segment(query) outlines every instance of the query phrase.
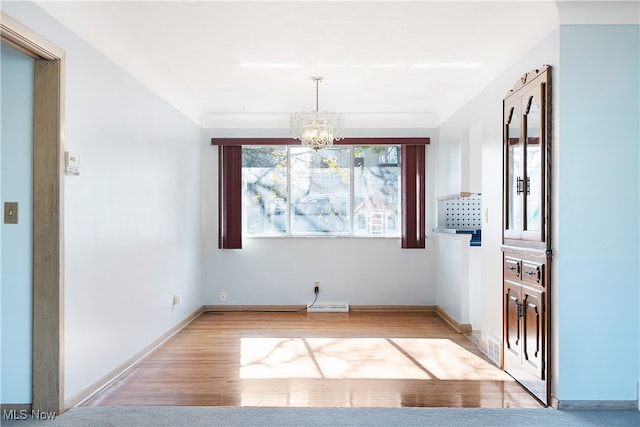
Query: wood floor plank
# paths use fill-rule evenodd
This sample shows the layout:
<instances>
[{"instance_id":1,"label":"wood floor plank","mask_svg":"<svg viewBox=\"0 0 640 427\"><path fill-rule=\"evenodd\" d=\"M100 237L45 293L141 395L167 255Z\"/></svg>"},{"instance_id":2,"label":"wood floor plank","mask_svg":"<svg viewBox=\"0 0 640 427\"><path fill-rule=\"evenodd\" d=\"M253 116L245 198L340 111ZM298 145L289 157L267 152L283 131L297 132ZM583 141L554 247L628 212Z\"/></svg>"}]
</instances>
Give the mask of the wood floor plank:
<instances>
[{"instance_id":1,"label":"wood floor plank","mask_svg":"<svg viewBox=\"0 0 640 427\"><path fill-rule=\"evenodd\" d=\"M86 401L85 406L173 405L183 406L358 407L540 407L540 403L503 371L493 366L468 338L454 330L434 313L389 313L385 312L319 313L272 313L227 312L203 314L109 386Z\"/></svg>"}]
</instances>

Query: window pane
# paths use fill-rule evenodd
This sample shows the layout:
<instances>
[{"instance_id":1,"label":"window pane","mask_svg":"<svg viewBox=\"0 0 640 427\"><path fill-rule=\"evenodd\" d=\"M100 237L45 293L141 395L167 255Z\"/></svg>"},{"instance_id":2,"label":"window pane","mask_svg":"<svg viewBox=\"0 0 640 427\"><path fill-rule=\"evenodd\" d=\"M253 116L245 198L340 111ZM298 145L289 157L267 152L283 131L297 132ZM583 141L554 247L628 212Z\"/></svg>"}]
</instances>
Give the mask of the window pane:
<instances>
[{"instance_id":1,"label":"window pane","mask_svg":"<svg viewBox=\"0 0 640 427\"><path fill-rule=\"evenodd\" d=\"M292 235L346 235L369 236L401 236L401 186L400 150L398 146L344 146L332 147L317 151L306 147L266 146L243 146L242 151L243 218L243 229L247 236Z\"/></svg>"},{"instance_id":2,"label":"window pane","mask_svg":"<svg viewBox=\"0 0 640 427\"><path fill-rule=\"evenodd\" d=\"M246 235L272 235L287 234L288 215L287 203L288 199L287 182L287 146L260 146L256 147L244 146L242 150L243 216L243 227Z\"/></svg>"},{"instance_id":3,"label":"window pane","mask_svg":"<svg viewBox=\"0 0 640 427\"><path fill-rule=\"evenodd\" d=\"M292 207L291 230L292 234L345 234L350 233L350 214L351 209L350 184L351 147L335 147L327 148L317 151L304 147L290 147L291 174L290 178L291 186L291 201Z\"/></svg>"},{"instance_id":4,"label":"window pane","mask_svg":"<svg viewBox=\"0 0 640 427\"><path fill-rule=\"evenodd\" d=\"M362 235L399 236L401 227L400 220L401 198L400 189L400 151L398 146L355 146L354 151L354 206L353 210L354 224L353 235Z\"/></svg>"}]
</instances>

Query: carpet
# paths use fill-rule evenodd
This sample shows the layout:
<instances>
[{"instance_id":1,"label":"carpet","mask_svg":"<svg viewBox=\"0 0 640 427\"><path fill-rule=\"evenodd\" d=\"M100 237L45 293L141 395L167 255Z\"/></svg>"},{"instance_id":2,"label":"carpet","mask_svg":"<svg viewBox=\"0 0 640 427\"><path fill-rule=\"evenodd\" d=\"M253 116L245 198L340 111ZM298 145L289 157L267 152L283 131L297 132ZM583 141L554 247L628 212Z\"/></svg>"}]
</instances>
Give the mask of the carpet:
<instances>
[{"instance_id":1,"label":"carpet","mask_svg":"<svg viewBox=\"0 0 640 427\"><path fill-rule=\"evenodd\" d=\"M164 426L168 427L185 426L291 427L295 426L312 427L324 426L339 427L405 426L409 427L428 426L538 426L542 427L565 426L615 426L640 427L640 411L561 411L552 409L434 408L308 408L204 407L139 406L135 407L76 407L51 420L39 420L26 413L14 413L13 419L7 419L7 413L3 414L0 424L4 427L48 426L53 427Z\"/></svg>"}]
</instances>

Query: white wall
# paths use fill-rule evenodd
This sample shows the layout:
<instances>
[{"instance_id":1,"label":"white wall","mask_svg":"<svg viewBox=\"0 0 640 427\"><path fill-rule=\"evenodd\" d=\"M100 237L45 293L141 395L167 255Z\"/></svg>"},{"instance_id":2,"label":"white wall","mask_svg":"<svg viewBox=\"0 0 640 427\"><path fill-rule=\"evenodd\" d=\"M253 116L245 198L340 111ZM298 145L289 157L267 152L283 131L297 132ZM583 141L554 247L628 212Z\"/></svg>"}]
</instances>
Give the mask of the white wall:
<instances>
[{"instance_id":1,"label":"white wall","mask_svg":"<svg viewBox=\"0 0 640 427\"><path fill-rule=\"evenodd\" d=\"M66 50L66 149L78 154L81 162L80 177L66 176L64 180L64 269L65 273L64 342L64 396L66 400L74 397L194 312L202 304L201 281L201 127L184 117L155 94L32 4L23 2L3 2L3 10L20 22ZM171 303L174 292L182 295L182 304L174 308Z\"/></svg>"},{"instance_id":2,"label":"white wall","mask_svg":"<svg viewBox=\"0 0 640 427\"><path fill-rule=\"evenodd\" d=\"M426 249L401 249L400 239L334 238L244 238L242 250L218 250L218 148L210 145L211 136L226 137L237 136L286 136L287 130L227 130L206 129L203 144L204 208L204 305L220 305L219 296L221 291L227 292L227 305L275 305L304 304L313 301L313 281L321 281L318 303L344 302L355 305L434 305L435 299L434 238L429 234ZM431 230L435 223L435 170L436 158L428 145L427 150L427 229ZM376 130L369 130L369 136L381 136ZM402 130L396 130L396 136L405 136Z\"/></svg>"},{"instance_id":3,"label":"white wall","mask_svg":"<svg viewBox=\"0 0 640 427\"><path fill-rule=\"evenodd\" d=\"M32 352L32 259L33 135L34 62L32 58L2 43L0 66L2 102L1 109L1 169L2 209L4 213L4 202L18 202L18 224L1 224L1 234L0 323L1 328L0 351L0 401L4 404L27 404L32 402L31 384L32 380L31 356Z\"/></svg>"},{"instance_id":4,"label":"white wall","mask_svg":"<svg viewBox=\"0 0 640 427\"><path fill-rule=\"evenodd\" d=\"M439 129L439 147L443 147L438 152L438 178L437 197L459 194L457 193L464 192L481 193L481 172L482 168L481 155L482 133L482 122L478 122L462 128L443 126Z\"/></svg>"},{"instance_id":5,"label":"white wall","mask_svg":"<svg viewBox=\"0 0 640 427\"><path fill-rule=\"evenodd\" d=\"M470 248L469 243L471 236L467 234L437 234L437 246L436 285L436 304L446 313L459 323L468 325L471 321L469 314L469 271L470 267L469 260Z\"/></svg>"},{"instance_id":6,"label":"white wall","mask_svg":"<svg viewBox=\"0 0 640 427\"><path fill-rule=\"evenodd\" d=\"M469 247L470 235L436 234L436 305L460 324L470 324L474 330L480 330L482 323L482 297L483 293L481 276L482 270L479 247ZM439 137L437 146L438 164L436 168L437 184L437 197L457 195L462 192L482 193L482 158L481 154L483 125L481 121L463 126L447 126L448 120L439 129ZM442 218L437 224L443 224Z\"/></svg>"},{"instance_id":7,"label":"white wall","mask_svg":"<svg viewBox=\"0 0 640 427\"><path fill-rule=\"evenodd\" d=\"M440 159L458 159L455 164L462 163L463 148L465 144L473 144L466 151L470 163L482 161L481 167L470 168L481 173L481 186L483 211L482 224L482 245L480 251L481 269L481 328L473 325L474 329L481 329L481 338L485 345L489 335L502 336L502 256L501 248L502 234L502 100L507 92L523 74L544 64L548 64L555 68L558 63L558 34L554 32L543 40L539 45L525 55L497 79L441 125L440 130L441 138L438 149L442 153ZM462 282L453 281L448 285L454 289L441 290L438 294L437 303L440 305L445 303L440 297L446 295L463 295L464 291L460 286ZM460 269L460 260L448 257L438 261L438 271ZM462 187L448 186L440 186L444 194L466 190ZM446 180L451 171L440 171L439 180ZM438 165L440 169L450 167L451 161ZM462 183L463 170L459 169L456 173L462 177L456 182ZM476 182L473 178L468 182Z\"/></svg>"},{"instance_id":8,"label":"white wall","mask_svg":"<svg viewBox=\"0 0 640 427\"><path fill-rule=\"evenodd\" d=\"M371 305L412 305L433 304L433 274L428 256L429 250L401 250L398 239L304 238L283 239L285 238L244 239L242 250L221 250L209 247L206 252L208 260L205 277L212 280L205 285L204 298L205 304L219 304L219 291L227 292L227 304L270 305L304 304L313 301L313 281L320 281L319 303L345 302L350 304Z\"/></svg>"},{"instance_id":9,"label":"white wall","mask_svg":"<svg viewBox=\"0 0 640 427\"><path fill-rule=\"evenodd\" d=\"M450 129L441 125L439 130L438 151L437 180L437 197L452 195L460 193L462 191L467 191L467 189L463 189L462 178L462 170L463 162L469 162L467 158L463 159L463 148L468 145L468 134L465 130L460 128ZM446 120L443 125L447 123Z\"/></svg>"},{"instance_id":10,"label":"white wall","mask_svg":"<svg viewBox=\"0 0 640 427\"><path fill-rule=\"evenodd\" d=\"M501 168L490 165L501 165L501 101L506 91L524 72L544 64L552 65L553 85L553 208L552 347L552 395L562 402L592 400L635 401L637 396L639 348L638 295L640 286L637 266L640 258L638 245L639 213L638 145L639 41L637 25L611 26L601 25L581 26L567 25L551 35L441 126L441 132L446 135L459 134L481 122L483 129L482 152L482 180L483 206L490 213L483 221L482 252L483 300L482 339L486 340L491 333L501 337ZM441 154L440 159L451 158L459 149L459 144L454 142L451 147L453 155ZM613 220L618 226L615 231L610 229ZM439 150L447 150L447 144L440 144Z\"/></svg>"}]
</instances>

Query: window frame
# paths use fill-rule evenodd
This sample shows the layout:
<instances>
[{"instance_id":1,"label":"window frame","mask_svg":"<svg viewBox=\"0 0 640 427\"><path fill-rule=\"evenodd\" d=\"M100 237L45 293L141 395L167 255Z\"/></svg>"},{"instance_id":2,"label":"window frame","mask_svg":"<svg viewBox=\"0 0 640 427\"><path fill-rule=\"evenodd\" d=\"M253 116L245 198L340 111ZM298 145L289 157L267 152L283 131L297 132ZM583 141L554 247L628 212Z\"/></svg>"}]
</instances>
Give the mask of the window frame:
<instances>
[{"instance_id":1,"label":"window frame","mask_svg":"<svg viewBox=\"0 0 640 427\"><path fill-rule=\"evenodd\" d=\"M345 138L334 145L362 146L379 145L401 145L401 170L402 192L401 215L402 221L401 230L401 248L406 249L424 249L426 240L425 219L425 163L426 145L430 143L430 137L408 137L404 138ZM242 249L242 146L275 145L300 145L300 141L292 138L211 138L211 144L219 147L218 169L219 187L219 249Z\"/></svg>"}]
</instances>

